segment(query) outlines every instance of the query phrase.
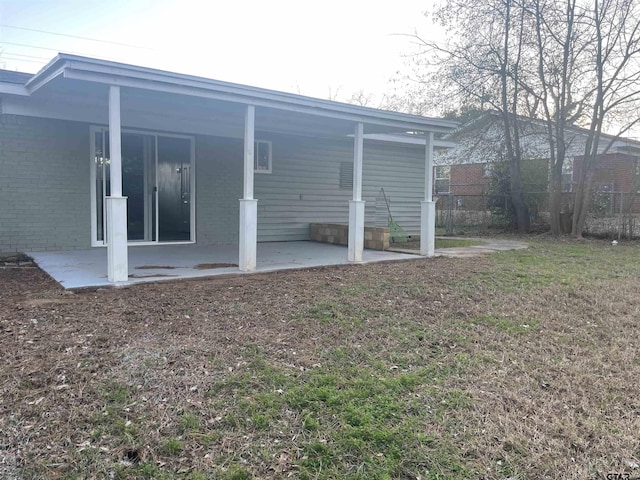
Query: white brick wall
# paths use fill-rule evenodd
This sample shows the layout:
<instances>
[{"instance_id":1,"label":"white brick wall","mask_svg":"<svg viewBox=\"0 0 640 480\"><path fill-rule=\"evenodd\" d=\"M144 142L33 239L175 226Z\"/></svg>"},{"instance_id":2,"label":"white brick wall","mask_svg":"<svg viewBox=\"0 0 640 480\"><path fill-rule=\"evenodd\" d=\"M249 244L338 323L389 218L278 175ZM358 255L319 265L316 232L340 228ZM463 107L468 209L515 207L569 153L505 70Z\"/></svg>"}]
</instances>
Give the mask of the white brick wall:
<instances>
[{"instance_id":1,"label":"white brick wall","mask_svg":"<svg viewBox=\"0 0 640 480\"><path fill-rule=\"evenodd\" d=\"M89 132L87 125L74 122L58 121L8 115L0 115L0 252L51 250L88 248L90 244Z\"/></svg>"}]
</instances>

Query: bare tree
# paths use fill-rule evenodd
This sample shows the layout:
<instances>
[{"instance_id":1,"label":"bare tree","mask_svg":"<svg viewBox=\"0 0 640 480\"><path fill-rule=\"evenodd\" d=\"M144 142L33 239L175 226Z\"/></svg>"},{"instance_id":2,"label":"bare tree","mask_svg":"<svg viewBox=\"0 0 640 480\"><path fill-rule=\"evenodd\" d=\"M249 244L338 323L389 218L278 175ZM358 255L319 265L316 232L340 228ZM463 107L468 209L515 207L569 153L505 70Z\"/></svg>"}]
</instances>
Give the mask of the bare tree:
<instances>
[{"instance_id":1,"label":"bare tree","mask_svg":"<svg viewBox=\"0 0 640 480\"><path fill-rule=\"evenodd\" d=\"M441 45L413 36L423 47L423 54L414 64L421 69L428 67L435 71L435 81L431 81L438 91L435 96L483 109L490 109L500 112L502 120L505 146L505 159L509 164L511 198L515 213L515 223L519 231L528 231L530 224L529 211L523 195L521 177L522 154L518 116L523 106L521 88L522 63L525 59L523 47L527 33L524 10L519 0L492 0L479 3L472 0L448 0L435 11L436 19L445 27L455 40L448 45Z\"/></svg>"},{"instance_id":2,"label":"bare tree","mask_svg":"<svg viewBox=\"0 0 640 480\"><path fill-rule=\"evenodd\" d=\"M585 149L583 164L575 195L572 236L581 237L591 199L593 172L599 156L609 151L614 140L610 140L606 145L601 146L601 138L605 128L616 128L616 137L625 134L639 122L640 98L640 8L636 0L592 0L590 12L590 26L593 30L595 39L591 53L591 60L595 74L593 78L595 91L586 115L589 120L589 133Z\"/></svg>"},{"instance_id":3,"label":"bare tree","mask_svg":"<svg viewBox=\"0 0 640 480\"><path fill-rule=\"evenodd\" d=\"M365 92L363 89L353 93L346 103L362 106L370 106L373 99L373 94Z\"/></svg>"},{"instance_id":4,"label":"bare tree","mask_svg":"<svg viewBox=\"0 0 640 480\"><path fill-rule=\"evenodd\" d=\"M342 85L338 86L339 87L334 88L330 85L328 88L328 94L327 99L333 101L338 101L340 90L342 89Z\"/></svg>"},{"instance_id":5,"label":"bare tree","mask_svg":"<svg viewBox=\"0 0 640 480\"><path fill-rule=\"evenodd\" d=\"M546 121L549 148L550 184L550 228L554 235L571 232L574 237L581 237L591 198L592 180L599 156L606 153L617 138L638 122L638 115L630 115L629 110L637 112L640 97L638 59L638 10L632 0L531 0L527 6L535 31L535 47L537 55L537 78L522 87L534 101L535 106L531 114ZM562 171L570 139L566 135L566 128L575 124L588 126L580 173L575 189L571 225L563 225L561 221L562 197ZM604 127L614 135L603 146Z\"/></svg>"},{"instance_id":6,"label":"bare tree","mask_svg":"<svg viewBox=\"0 0 640 480\"><path fill-rule=\"evenodd\" d=\"M406 78L415 84L425 86L420 94L430 100L439 99L442 110L460 108L493 109L501 114L504 131L505 153L510 166L512 202L516 208L518 228L523 231L528 226L528 213L524 207L519 170L522 157L519 113L544 121L548 146L550 193L550 227L554 236L570 232L580 238L589 207L594 172L599 156L608 152L617 137L626 133L640 121L640 3L636 0L491 0L484 2L469 0L443 0L435 10L434 19L446 28L451 40L446 46L412 35L422 48L420 55L412 59L413 70ZM568 127L586 127L587 134L580 172L573 197L573 206L563 212L563 168L569 148L575 150L576 135L566 135ZM561 221L564 213L573 215L571 225ZM605 131L611 135L603 145ZM416 88L410 95L414 102Z\"/></svg>"},{"instance_id":7,"label":"bare tree","mask_svg":"<svg viewBox=\"0 0 640 480\"><path fill-rule=\"evenodd\" d=\"M546 122L546 132L549 149L550 230L553 235L557 236L563 233L569 233L565 224L561 221L562 197L563 189L562 174L568 145L565 136L567 126L573 124L580 115L584 100L589 94L584 92L582 101L575 102L575 87L580 87L580 80L586 72L582 71L580 57L590 39L585 39L578 26L583 24L583 13L578 9L576 0L565 0L564 6L557 1L535 0L529 5L529 11L532 16L535 30L535 52L537 56L537 80L523 87L534 100L535 107L530 114L542 117Z\"/></svg>"},{"instance_id":8,"label":"bare tree","mask_svg":"<svg viewBox=\"0 0 640 480\"><path fill-rule=\"evenodd\" d=\"M515 44L516 53L514 61L510 62L511 28L512 16L512 4L511 0L504 0L504 29L503 58L500 69L502 118L505 134L505 145L507 152L507 160L509 164L511 200L515 211L518 231L523 232L530 230L530 218L529 209L525 201L522 186L521 164L522 160L522 150L520 140L520 132L518 120L518 108L520 92L520 70L525 32L524 27L524 9L520 8L519 19L516 23Z\"/></svg>"}]
</instances>

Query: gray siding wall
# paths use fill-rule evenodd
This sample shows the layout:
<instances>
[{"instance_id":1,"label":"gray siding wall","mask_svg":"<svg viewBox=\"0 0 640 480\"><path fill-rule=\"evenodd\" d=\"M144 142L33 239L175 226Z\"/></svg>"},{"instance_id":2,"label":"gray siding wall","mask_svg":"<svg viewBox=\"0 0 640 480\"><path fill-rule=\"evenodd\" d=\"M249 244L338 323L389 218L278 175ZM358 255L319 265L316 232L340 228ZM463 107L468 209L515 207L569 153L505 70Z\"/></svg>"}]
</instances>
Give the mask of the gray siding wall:
<instances>
[{"instance_id":1,"label":"gray siding wall","mask_svg":"<svg viewBox=\"0 0 640 480\"><path fill-rule=\"evenodd\" d=\"M308 240L308 225L313 222L348 223L348 203L352 196L352 189L340 189L340 162L353 162L353 141L286 136L256 136L256 138L271 140L273 144L272 174L255 174L255 192L258 199L258 241ZM388 215L384 199L379 194L382 187L389 198L392 217L410 234L419 234L420 202L424 196L424 147L369 141L365 141L363 173L363 199L366 203L365 210L365 221L367 225L388 225Z\"/></svg>"},{"instance_id":2,"label":"gray siding wall","mask_svg":"<svg viewBox=\"0 0 640 480\"><path fill-rule=\"evenodd\" d=\"M308 239L309 222L329 222L344 223L348 222L348 201L352 196L351 189L340 189L339 180L340 162L352 162L353 154L348 142L318 139L306 137L280 136L265 137L256 134L256 138L272 140L272 174L255 174L255 193L258 200L258 241L304 240Z\"/></svg>"},{"instance_id":3,"label":"gray siding wall","mask_svg":"<svg viewBox=\"0 0 640 480\"><path fill-rule=\"evenodd\" d=\"M0 252L51 250L88 248L90 244L90 227L89 146L89 130L87 124L8 115L0 115Z\"/></svg>"},{"instance_id":4,"label":"gray siding wall","mask_svg":"<svg viewBox=\"0 0 640 480\"><path fill-rule=\"evenodd\" d=\"M0 115L0 252L77 249L90 247L89 124L7 115ZM297 136L257 134L255 138L273 141L272 174L255 174L255 196L258 200L258 241L307 240L309 223L315 222L348 223L348 203L352 196L351 188L340 188L340 163L353 161L353 140L323 139ZM237 242L239 225L239 200L242 196L242 163L243 141L239 139L198 135L196 139L196 239L199 244L232 244ZM419 204L424 194L424 147L365 141L363 176L363 198L366 202L366 225L387 225L387 208L379 191L383 187L389 199L393 217L410 235L419 233Z\"/></svg>"},{"instance_id":5,"label":"gray siding wall","mask_svg":"<svg viewBox=\"0 0 640 480\"><path fill-rule=\"evenodd\" d=\"M397 223L410 235L418 235L420 231L420 202L424 200L425 146L420 146L379 142L369 142L365 141L363 165L363 198L365 202L365 221L367 225L387 226L389 221L389 214L384 198L381 194L382 187L388 200L392 218Z\"/></svg>"}]
</instances>

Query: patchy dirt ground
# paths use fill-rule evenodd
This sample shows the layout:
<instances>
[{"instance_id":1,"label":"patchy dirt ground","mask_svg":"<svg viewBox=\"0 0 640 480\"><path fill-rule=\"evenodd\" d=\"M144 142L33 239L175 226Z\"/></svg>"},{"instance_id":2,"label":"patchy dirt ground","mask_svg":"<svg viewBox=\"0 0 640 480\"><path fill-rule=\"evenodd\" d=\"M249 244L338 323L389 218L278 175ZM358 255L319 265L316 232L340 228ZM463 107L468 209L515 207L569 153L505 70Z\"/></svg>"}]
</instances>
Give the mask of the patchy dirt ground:
<instances>
[{"instance_id":1,"label":"patchy dirt ground","mask_svg":"<svg viewBox=\"0 0 640 480\"><path fill-rule=\"evenodd\" d=\"M610 472L640 477L640 363L637 344L640 337L640 248L636 244L608 250L605 243L537 242L530 250L469 259L423 259L370 265L335 267L235 277L138 285L127 288L67 292L30 264L2 266L0 273L0 478L487 478L603 478Z\"/></svg>"}]
</instances>

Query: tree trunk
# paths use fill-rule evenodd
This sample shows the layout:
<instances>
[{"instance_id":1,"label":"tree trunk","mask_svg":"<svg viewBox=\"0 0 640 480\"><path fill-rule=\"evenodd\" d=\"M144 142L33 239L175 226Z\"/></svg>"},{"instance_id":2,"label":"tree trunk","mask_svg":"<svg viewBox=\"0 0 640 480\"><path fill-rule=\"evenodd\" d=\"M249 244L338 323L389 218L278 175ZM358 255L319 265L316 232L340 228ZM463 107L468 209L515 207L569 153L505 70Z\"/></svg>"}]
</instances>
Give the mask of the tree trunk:
<instances>
[{"instance_id":1,"label":"tree trunk","mask_svg":"<svg viewBox=\"0 0 640 480\"><path fill-rule=\"evenodd\" d=\"M571 235L577 239L581 239L588 212L590 207L591 198L590 191L591 193L592 175L587 175L587 177L577 185L574 204L575 206Z\"/></svg>"},{"instance_id":2,"label":"tree trunk","mask_svg":"<svg viewBox=\"0 0 640 480\"><path fill-rule=\"evenodd\" d=\"M527 233L530 229L530 214L529 209L525 201L522 189L520 165L516 157L511 159L510 168L510 176L511 198L515 213L517 230L521 233Z\"/></svg>"},{"instance_id":3,"label":"tree trunk","mask_svg":"<svg viewBox=\"0 0 640 480\"><path fill-rule=\"evenodd\" d=\"M562 195L561 188L554 184L550 186L549 208L550 218L550 229L551 233L554 237L558 237L562 234L561 219L561 201Z\"/></svg>"},{"instance_id":4,"label":"tree trunk","mask_svg":"<svg viewBox=\"0 0 640 480\"><path fill-rule=\"evenodd\" d=\"M562 219L562 165L558 163L552 168L550 182L549 213L550 211L550 227L551 233L554 237L558 237L564 233L568 233L568 231L564 231Z\"/></svg>"}]
</instances>

